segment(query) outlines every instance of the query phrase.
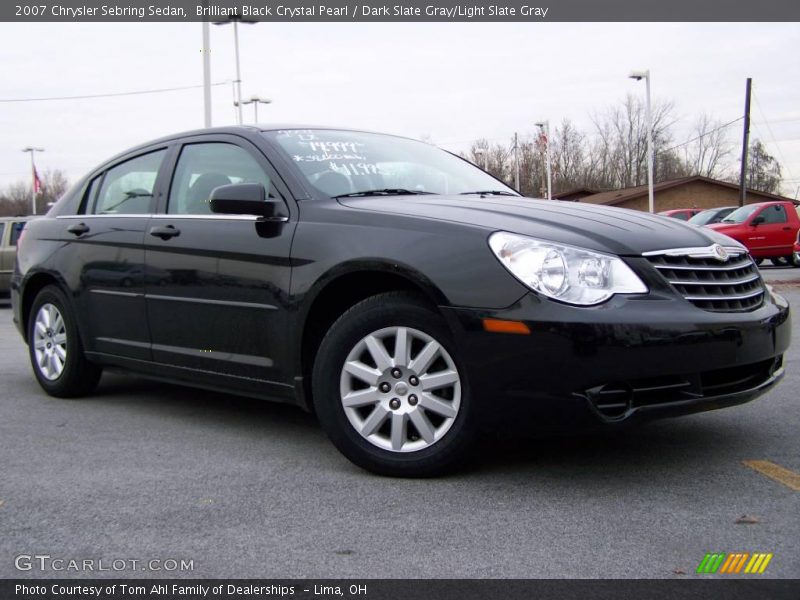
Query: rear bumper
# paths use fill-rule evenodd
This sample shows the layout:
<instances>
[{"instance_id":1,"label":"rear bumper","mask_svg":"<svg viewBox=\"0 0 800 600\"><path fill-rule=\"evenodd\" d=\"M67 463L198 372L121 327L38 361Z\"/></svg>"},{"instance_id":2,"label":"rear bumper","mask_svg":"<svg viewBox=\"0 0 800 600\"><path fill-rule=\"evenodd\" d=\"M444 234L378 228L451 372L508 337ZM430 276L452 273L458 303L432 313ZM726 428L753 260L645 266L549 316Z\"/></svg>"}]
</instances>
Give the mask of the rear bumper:
<instances>
[{"instance_id":1,"label":"rear bumper","mask_svg":"<svg viewBox=\"0 0 800 600\"><path fill-rule=\"evenodd\" d=\"M681 298L655 297L616 297L596 308L577 308L527 295L511 308L497 311L456 308L444 309L462 351L473 392L483 408L490 412L502 403L512 403L535 414L573 419L582 415L592 422L610 425L639 420L676 416L731 406L750 401L772 388L783 376L783 356L790 343L791 324L788 303L778 295L768 296L760 308L747 313L714 313L697 308ZM482 330L483 317L526 322L530 335L490 333Z\"/></svg>"}]
</instances>

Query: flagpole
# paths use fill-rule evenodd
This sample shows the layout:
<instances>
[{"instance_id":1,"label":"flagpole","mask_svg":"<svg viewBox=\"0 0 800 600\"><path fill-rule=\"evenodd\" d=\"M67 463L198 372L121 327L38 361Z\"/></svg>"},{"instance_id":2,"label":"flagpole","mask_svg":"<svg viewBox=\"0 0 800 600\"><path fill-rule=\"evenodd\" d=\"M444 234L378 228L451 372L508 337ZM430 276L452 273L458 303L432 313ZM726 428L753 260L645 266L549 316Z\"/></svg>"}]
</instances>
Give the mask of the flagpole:
<instances>
[{"instance_id":1,"label":"flagpole","mask_svg":"<svg viewBox=\"0 0 800 600\"><path fill-rule=\"evenodd\" d=\"M32 190L31 199L31 203L32 215L36 215L37 177L35 166L34 156L35 152L44 152L44 148L30 147L26 147L21 151L30 153L31 163Z\"/></svg>"}]
</instances>

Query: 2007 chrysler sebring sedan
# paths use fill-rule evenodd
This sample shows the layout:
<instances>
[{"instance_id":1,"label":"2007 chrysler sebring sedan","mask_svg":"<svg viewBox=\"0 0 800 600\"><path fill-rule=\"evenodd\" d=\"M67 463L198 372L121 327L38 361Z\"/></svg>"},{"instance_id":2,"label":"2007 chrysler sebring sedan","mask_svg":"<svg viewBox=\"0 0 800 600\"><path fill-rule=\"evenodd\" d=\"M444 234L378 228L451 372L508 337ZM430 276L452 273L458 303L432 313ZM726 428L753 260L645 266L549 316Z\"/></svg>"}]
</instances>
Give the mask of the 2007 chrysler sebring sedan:
<instances>
[{"instance_id":1,"label":"2007 chrysler sebring sedan","mask_svg":"<svg viewBox=\"0 0 800 600\"><path fill-rule=\"evenodd\" d=\"M610 426L643 418L695 412L743 403L770 389L783 375L782 357L790 342L789 305L766 287L746 250L730 238L671 219L615 208L527 199L468 162L428 144L393 136L333 129L239 127L204 130L164 138L119 155L88 174L42 218L29 223L22 236L12 286L14 318L29 347L33 371L44 390L57 397L91 393L104 367L121 369L164 380L291 403L315 412L334 445L356 465L390 475L426 475L441 471L463 455L479 423L503 406L526 405L590 418Z\"/></svg>"}]
</instances>

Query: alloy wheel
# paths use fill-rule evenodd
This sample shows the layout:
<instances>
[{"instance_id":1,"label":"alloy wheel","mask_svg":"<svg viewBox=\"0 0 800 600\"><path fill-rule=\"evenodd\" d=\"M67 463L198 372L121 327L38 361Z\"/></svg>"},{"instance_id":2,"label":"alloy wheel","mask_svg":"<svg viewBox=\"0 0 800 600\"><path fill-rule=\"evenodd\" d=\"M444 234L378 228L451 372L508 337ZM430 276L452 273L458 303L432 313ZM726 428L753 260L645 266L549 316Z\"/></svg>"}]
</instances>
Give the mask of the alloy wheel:
<instances>
[{"instance_id":1,"label":"alloy wheel","mask_svg":"<svg viewBox=\"0 0 800 600\"><path fill-rule=\"evenodd\" d=\"M60 377L65 367L67 355L67 341L66 326L62 314L54 304L48 303L42 305L36 315L33 331L33 344L37 369L47 380L54 381Z\"/></svg>"},{"instance_id":2,"label":"alloy wheel","mask_svg":"<svg viewBox=\"0 0 800 600\"><path fill-rule=\"evenodd\" d=\"M357 342L345 360L340 377L340 397L343 409L352 427L364 438L377 447L394 452L412 452L425 449L442 439L455 422L461 403L461 378L454 361L443 345L426 333L410 327L395 326L374 331Z\"/></svg>"}]
</instances>

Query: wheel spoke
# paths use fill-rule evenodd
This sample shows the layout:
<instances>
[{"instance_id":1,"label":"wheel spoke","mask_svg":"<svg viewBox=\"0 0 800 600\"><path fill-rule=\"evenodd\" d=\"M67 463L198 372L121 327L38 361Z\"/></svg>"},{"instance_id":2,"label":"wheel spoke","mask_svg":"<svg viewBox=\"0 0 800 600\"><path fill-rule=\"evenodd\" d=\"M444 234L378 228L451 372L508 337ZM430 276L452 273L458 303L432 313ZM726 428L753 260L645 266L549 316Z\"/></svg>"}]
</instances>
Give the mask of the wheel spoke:
<instances>
[{"instance_id":1,"label":"wheel spoke","mask_svg":"<svg viewBox=\"0 0 800 600\"><path fill-rule=\"evenodd\" d=\"M403 327L398 327L395 339L395 347L393 361L395 366L407 366L409 361L409 336L407 328Z\"/></svg>"},{"instance_id":2,"label":"wheel spoke","mask_svg":"<svg viewBox=\"0 0 800 600\"><path fill-rule=\"evenodd\" d=\"M52 328L54 333L62 332L64 329L64 323L62 317L60 313L56 312L55 317L54 323Z\"/></svg>"},{"instance_id":3,"label":"wheel spoke","mask_svg":"<svg viewBox=\"0 0 800 600\"><path fill-rule=\"evenodd\" d=\"M44 339L36 339L34 342L34 348L41 350L42 350L46 347L47 341Z\"/></svg>"},{"instance_id":4,"label":"wheel spoke","mask_svg":"<svg viewBox=\"0 0 800 600\"><path fill-rule=\"evenodd\" d=\"M373 335L369 335L365 340L369 352L372 358L375 362L378 370L383 371L391 367L391 358L386 350L382 341L381 341Z\"/></svg>"},{"instance_id":5,"label":"wheel spoke","mask_svg":"<svg viewBox=\"0 0 800 600\"><path fill-rule=\"evenodd\" d=\"M66 334L62 332L62 333L58 334L53 337L53 343L57 345L65 345L66 343Z\"/></svg>"},{"instance_id":6,"label":"wheel spoke","mask_svg":"<svg viewBox=\"0 0 800 600\"><path fill-rule=\"evenodd\" d=\"M411 412L409 416L415 427L424 441L429 444L433 442L435 438L435 433L432 425L422 410L416 410Z\"/></svg>"},{"instance_id":7,"label":"wheel spoke","mask_svg":"<svg viewBox=\"0 0 800 600\"><path fill-rule=\"evenodd\" d=\"M409 364L409 369L415 371L420 374L424 373L430 366L438 354L440 346L435 340L431 340Z\"/></svg>"},{"instance_id":8,"label":"wheel spoke","mask_svg":"<svg viewBox=\"0 0 800 600\"><path fill-rule=\"evenodd\" d=\"M48 328L52 329L57 316L56 308L50 303L47 307L47 324Z\"/></svg>"},{"instance_id":9,"label":"wheel spoke","mask_svg":"<svg viewBox=\"0 0 800 600\"><path fill-rule=\"evenodd\" d=\"M54 352L51 352L49 356L48 364L47 368L51 377L54 377L58 372L57 362L57 358Z\"/></svg>"},{"instance_id":10,"label":"wheel spoke","mask_svg":"<svg viewBox=\"0 0 800 600\"><path fill-rule=\"evenodd\" d=\"M54 352L62 362L65 361L66 357L66 350L61 346L55 346L54 348Z\"/></svg>"},{"instance_id":11,"label":"wheel spoke","mask_svg":"<svg viewBox=\"0 0 800 600\"><path fill-rule=\"evenodd\" d=\"M37 318L35 325L35 329L37 334L42 337L46 337L47 327L41 318Z\"/></svg>"},{"instance_id":12,"label":"wheel spoke","mask_svg":"<svg viewBox=\"0 0 800 600\"><path fill-rule=\"evenodd\" d=\"M348 408L366 406L378 402L378 393L377 388L373 387L367 389L350 392L342 398L342 402L343 406Z\"/></svg>"},{"instance_id":13,"label":"wheel spoke","mask_svg":"<svg viewBox=\"0 0 800 600\"><path fill-rule=\"evenodd\" d=\"M372 386L376 385L381 374L381 371L368 366L361 362L356 360L345 362L344 370L351 375L364 382Z\"/></svg>"},{"instance_id":14,"label":"wheel spoke","mask_svg":"<svg viewBox=\"0 0 800 600\"><path fill-rule=\"evenodd\" d=\"M422 393L420 401L420 406L445 418L452 418L456 416L457 412L451 405L431 395L432 394Z\"/></svg>"},{"instance_id":15,"label":"wheel spoke","mask_svg":"<svg viewBox=\"0 0 800 600\"><path fill-rule=\"evenodd\" d=\"M392 414L391 429L391 441L392 449L396 451L401 450L407 438L407 417L405 414L395 413Z\"/></svg>"},{"instance_id":16,"label":"wheel spoke","mask_svg":"<svg viewBox=\"0 0 800 600\"><path fill-rule=\"evenodd\" d=\"M428 391L444 387L458 382L459 378L458 373L452 370L447 370L428 375L420 376L420 382L423 389L424 390Z\"/></svg>"},{"instance_id":17,"label":"wheel spoke","mask_svg":"<svg viewBox=\"0 0 800 600\"><path fill-rule=\"evenodd\" d=\"M369 436L376 432L382 425L386 419L389 413L387 409L377 404L374 409L361 428L361 434L364 436Z\"/></svg>"}]
</instances>

